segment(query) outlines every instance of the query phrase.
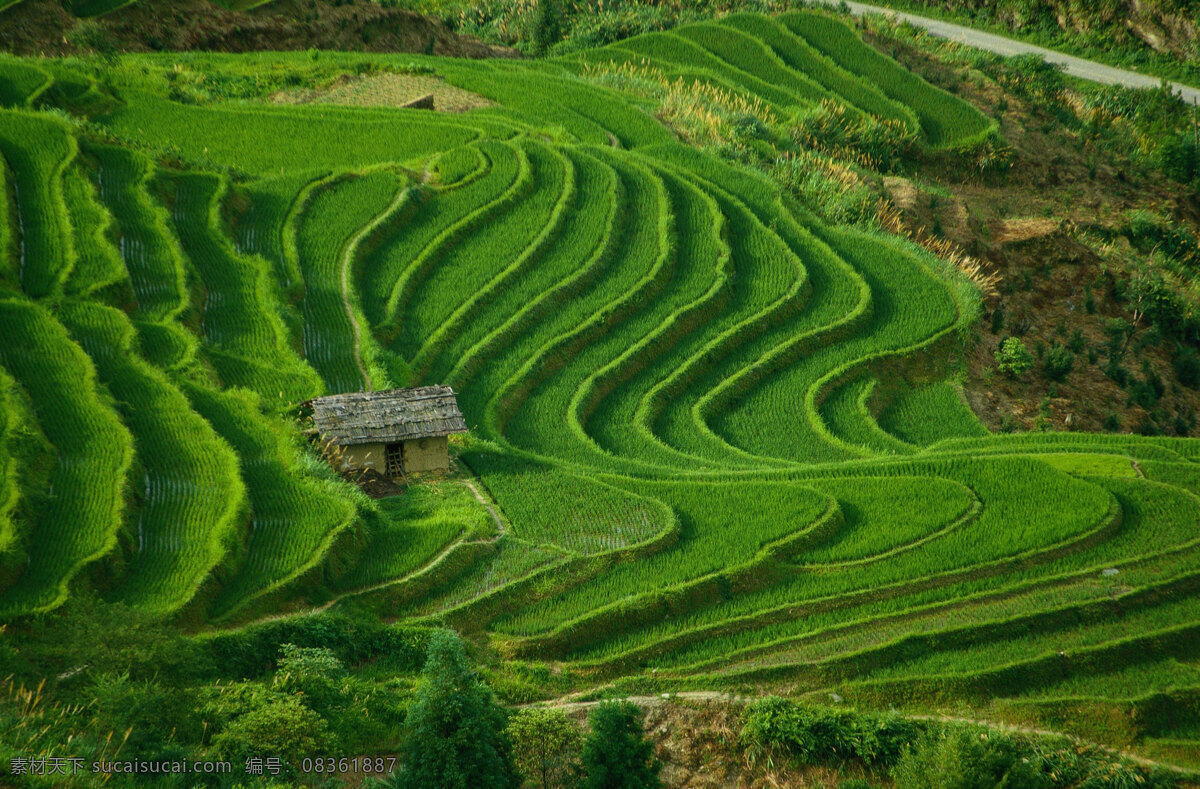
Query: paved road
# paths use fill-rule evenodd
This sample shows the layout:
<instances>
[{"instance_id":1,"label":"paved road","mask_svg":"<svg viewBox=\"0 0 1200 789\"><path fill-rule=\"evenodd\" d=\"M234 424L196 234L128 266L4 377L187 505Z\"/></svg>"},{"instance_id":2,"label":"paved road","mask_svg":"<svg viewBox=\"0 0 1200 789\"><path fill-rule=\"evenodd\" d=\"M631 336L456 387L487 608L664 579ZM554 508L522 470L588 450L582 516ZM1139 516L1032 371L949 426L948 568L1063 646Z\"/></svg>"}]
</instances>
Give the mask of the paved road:
<instances>
[{"instance_id":1,"label":"paved road","mask_svg":"<svg viewBox=\"0 0 1200 789\"><path fill-rule=\"evenodd\" d=\"M1160 79L1069 55L1002 36L979 31L971 28L883 7L854 2L846 2L855 15L882 14L906 21L936 36L1002 55L1037 54L1049 62L1063 65L1066 74L1095 82L1141 88L1157 88L1161 83ZM1200 103L1200 89L1172 82L1172 87L1189 104ZM836 0L818 0L829 5L840 5Z\"/></svg>"}]
</instances>

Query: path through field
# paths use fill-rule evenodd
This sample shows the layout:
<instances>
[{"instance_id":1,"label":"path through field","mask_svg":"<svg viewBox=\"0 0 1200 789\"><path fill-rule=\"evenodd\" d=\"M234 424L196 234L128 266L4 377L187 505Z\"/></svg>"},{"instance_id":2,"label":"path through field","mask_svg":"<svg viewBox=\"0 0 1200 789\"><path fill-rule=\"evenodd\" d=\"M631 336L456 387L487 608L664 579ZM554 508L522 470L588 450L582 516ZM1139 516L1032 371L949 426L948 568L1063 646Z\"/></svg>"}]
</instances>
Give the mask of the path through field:
<instances>
[{"instance_id":1,"label":"path through field","mask_svg":"<svg viewBox=\"0 0 1200 789\"><path fill-rule=\"evenodd\" d=\"M1093 61L1065 54L1053 50L964 26L879 6L853 2L846 3L854 15L883 14L905 21L936 36L1005 56L1037 54L1048 62L1062 65L1066 74L1090 81L1139 88L1156 88L1162 83L1160 78L1110 66ZM1171 81L1172 87L1186 103L1200 104L1200 89ZM843 3L830 0L820 0L827 5L838 6Z\"/></svg>"},{"instance_id":2,"label":"path through field","mask_svg":"<svg viewBox=\"0 0 1200 789\"><path fill-rule=\"evenodd\" d=\"M493 521L497 530L497 539L505 534L505 527L490 499L483 495L473 481L469 480L463 480L462 484L469 489L478 502L487 510Z\"/></svg>"}]
</instances>

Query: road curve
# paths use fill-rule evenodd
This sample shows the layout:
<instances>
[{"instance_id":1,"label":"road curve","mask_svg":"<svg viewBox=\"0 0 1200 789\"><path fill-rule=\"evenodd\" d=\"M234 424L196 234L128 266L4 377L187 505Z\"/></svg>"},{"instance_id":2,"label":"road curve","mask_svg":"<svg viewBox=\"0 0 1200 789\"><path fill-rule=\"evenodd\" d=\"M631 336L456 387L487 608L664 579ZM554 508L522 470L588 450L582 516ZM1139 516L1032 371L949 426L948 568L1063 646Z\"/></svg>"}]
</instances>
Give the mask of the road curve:
<instances>
[{"instance_id":1,"label":"road curve","mask_svg":"<svg viewBox=\"0 0 1200 789\"><path fill-rule=\"evenodd\" d=\"M1163 82L1158 78L1068 55L1049 49L967 27L884 7L854 2L845 2L854 15L881 14L905 21L935 36L1006 56L1029 54L1039 55L1048 62L1062 65L1066 74L1098 83L1121 85L1137 88L1156 88ZM1180 83L1169 82L1173 89L1187 104L1200 104L1200 90ZM842 5L836 0L816 0L832 7Z\"/></svg>"}]
</instances>

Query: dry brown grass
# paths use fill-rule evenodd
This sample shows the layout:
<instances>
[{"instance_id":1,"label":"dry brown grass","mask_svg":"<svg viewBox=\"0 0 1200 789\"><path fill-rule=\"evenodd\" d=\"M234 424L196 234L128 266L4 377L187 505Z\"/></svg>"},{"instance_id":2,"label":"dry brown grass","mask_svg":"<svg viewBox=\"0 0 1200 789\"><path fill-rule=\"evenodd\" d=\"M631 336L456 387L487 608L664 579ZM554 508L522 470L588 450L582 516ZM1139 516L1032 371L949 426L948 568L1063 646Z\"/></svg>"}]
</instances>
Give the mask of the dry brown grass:
<instances>
[{"instance_id":1,"label":"dry brown grass","mask_svg":"<svg viewBox=\"0 0 1200 789\"><path fill-rule=\"evenodd\" d=\"M735 121L750 118L768 126L778 120L770 109L759 97L749 97L697 80L688 80L682 77L671 78L659 69L644 61L639 65L630 62L586 65L583 71L584 79L618 88L658 102L656 116L678 134L684 141L697 146L723 146L735 143Z\"/></svg>"},{"instance_id":2,"label":"dry brown grass","mask_svg":"<svg viewBox=\"0 0 1200 789\"><path fill-rule=\"evenodd\" d=\"M950 262L979 289L985 299L991 299L999 295L1000 276L987 261L970 255L958 245L950 240L933 236L924 227L912 228L904 222L902 214L890 200L881 197L878 215L881 228L909 239L936 256Z\"/></svg>"},{"instance_id":3,"label":"dry brown grass","mask_svg":"<svg viewBox=\"0 0 1200 789\"><path fill-rule=\"evenodd\" d=\"M346 76L324 88L279 92L270 97L273 102L285 104L332 104L348 106L401 107L417 99L430 94L434 95L434 111L459 113L478 108L496 106L494 102L484 97L457 87L436 76L415 74L383 73L366 76Z\"/></svg>"}]
</instances>

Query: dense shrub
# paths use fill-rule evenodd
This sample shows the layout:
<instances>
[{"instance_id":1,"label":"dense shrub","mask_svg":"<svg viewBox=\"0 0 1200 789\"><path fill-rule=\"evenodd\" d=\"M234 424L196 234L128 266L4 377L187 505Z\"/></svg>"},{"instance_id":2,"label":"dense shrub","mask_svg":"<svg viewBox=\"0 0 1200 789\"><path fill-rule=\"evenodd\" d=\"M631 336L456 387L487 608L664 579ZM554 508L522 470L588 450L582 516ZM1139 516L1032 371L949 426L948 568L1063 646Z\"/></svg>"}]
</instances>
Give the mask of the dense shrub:
<instances>
[{"instance_id":1,"label":"dense shrub","mask_svg":"<svg viewBox=\"0 0 1200 789\"><path fill-rule=\"evenodd\" d=\"M1031 762L1023 757L1022 749L1013 738L977 730L964 729L955 731L931 731L905 750L892 772L897 785L912 789L971 789L986 787L998 789L1048 789L1056 784L1048 777L1041 774Z\"/></svg>"},{"instance_id":2,"label":"dense shrub","mask_svg":"<svg viewBox=\"0 0 1200 789\"><path fill-rule=\"evenodd\" d=\"M1200 388L1200 355L1194 347L1180 345L1176 350L1172 358L1173 365L1177 378L1181 384L1190 388Z\"/></svg>"},{"instance_id":3,"label":"dense shrub","mask_svg":"<svg viewBox=\"0 0 1200 789\"><path fill-rule=\"evenodd\" d=\"M422 667L431 628L391 626L370 618L356 618L343 615L325 614L274 620L251 626L241 630L218 633L199 639L199 643L208 653L221 675L240 677L259 676L273 669L281 644L292 644L301 647L330 649L337 658L351 667L369 659L375 659L398 671L415 671Z\"/></svg>"},{"instance_id":4,"label":"dense shrub","mask_svg":"<svg viewBox=\"0 0 1200 789\"><path fill-rule=\"evenodd\" d=\"M1074 368L1075 356L1067 347L1057 343L1047 349L1042 362L1044 376L1051 381L1063 381Z\"/></svg>"},{"instance_id":5,"label":"dense shrub","mask_svg":"<svg viewBox=\"0 0 1200 789\"><path fill-rule=\"evenodd\" d=\"M1166 789L1177 784L1175 776L1161 770L1148 770L1128 762L1115 761L1111 755L1102 751L970 727L944 727L932 729L907 749L891 773L898 786L913 789L1048 789L1054 787L1085 787L1089 789L1123 789L1128 786L1148 789Z\"/></svg>"},{"instance_id":6,"label":"dense shrub","mask_svg":"<svg viewBox=\"0 0 1200 789\"><path fill-rule=\"evenodd\" d=\"M890 765L899 758L906 744L912 741L921 730L920 724L896 715L871 715L849 710L802 706L778 697L768 697L749 706L740 739L753 759L768 751L785 752L803 763L816 764L858 759L868 764Z\"/></svg>"},{"instance_id":7,"label":"dense shrub","mask_svg":"<svg viewBox=\"0 0 1200 789\"><path fill-rule=\"evenodd\" d=\"M1168 136L1161 141L1157 153L1157 164L1167 176L1182 183L1188 183L1200 177L1200 147L1189 133L1184 132Z\"/></svg>"},{"instance_id":8,"label":"dense shrub","mask_svg":"<svg viewBox=\"0 0 1200 789\"><path fill-rule=\"evenodd\" d=\"M881 119L848 111L846 105L831 99L826 99L816 106L803 110L797 115L792 132L793 140L802 147L817 150L840 159L846 159L883 172L891 171L907 157L917 145L918 137L916 131L898 120Z\"/></svg>"},{"instance_id":9,"label":"dense shrub","mask_svg":"<svg viewBox=\"0 0 1200 789\"><path fill-rule=\"evenodd\" d=\"M1034 359L1022 340L1013 336L1004 340L999 349L995 352L994 357L1001 372L1010 377L1017 378L1026 373L1034 365Z\"/></svg>"}]
</instances>

